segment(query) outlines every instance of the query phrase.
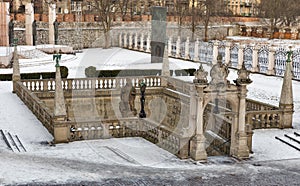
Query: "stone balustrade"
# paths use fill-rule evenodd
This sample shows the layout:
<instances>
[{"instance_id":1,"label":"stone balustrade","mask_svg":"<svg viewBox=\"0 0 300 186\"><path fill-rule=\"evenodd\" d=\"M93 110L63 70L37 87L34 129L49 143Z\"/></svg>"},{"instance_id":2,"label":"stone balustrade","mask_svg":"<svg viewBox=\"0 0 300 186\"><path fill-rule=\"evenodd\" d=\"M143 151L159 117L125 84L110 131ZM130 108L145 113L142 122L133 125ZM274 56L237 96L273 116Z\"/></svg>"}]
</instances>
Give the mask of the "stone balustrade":
<instances>
[{"instance_id":1,"label":"stone balustrade","mask_svg":"<svg viewBox=\"0 0 300 186\"><path fill-rule=\"evenodd\" d=\"M283 128L283 126L281 126L282 122L283 115L283 111L281 110L261 110L259 111L247 111L246 116L246 123L253 127L252 128L252 129L256 129L275 128Z\"/></svg>"},{"instance_id":2,"label":"stone balustrade","mask_svg":"<svg viewBox=\"0 0 300 186\"><path fill-rule=\"evenodd\" d=\"M39 98L28 89L20 82L17 82L16 85L16 93L18 96L24 103L41 122L46 127L49 132L53 135L54 131L54 128L52 120L53 118L53 114Z\"/></svg>"},{"instance_id":3,"label":"stone balustrade","mask_svg":"<svg viewBox=\"0 0 300 186\"><path fill-rule=\"evenodd\" d=\"M267 104L257 101L251 99L247 99L246 106L246 110L249 111L253 111L268 110L278 110L279 108L275 106L268 104Z\"/></svg>"},{"instance_id":4,"label":"stone balustrade","mask_svg":"<svg viewBox=\"0 0 300 186\"><path fill-rule=\"evenodd\" d=\"M161 85L161 77L157 76L150 76L148 77L122 77L100 78L89 78L67 79L62 79L62 86L63 90L86 90L97 89L95 90L102 89L114 89L116 88L125 86L127 80L130 79L132 82L133 86L138 87L139 87L139 83L142 79L147 86L148 87L160 87ZM22 82L25 87L32 92L42 92L55 91L55 80L53 79L38 79L36 80L22 80Z\"/></svg>"}]
</instances>

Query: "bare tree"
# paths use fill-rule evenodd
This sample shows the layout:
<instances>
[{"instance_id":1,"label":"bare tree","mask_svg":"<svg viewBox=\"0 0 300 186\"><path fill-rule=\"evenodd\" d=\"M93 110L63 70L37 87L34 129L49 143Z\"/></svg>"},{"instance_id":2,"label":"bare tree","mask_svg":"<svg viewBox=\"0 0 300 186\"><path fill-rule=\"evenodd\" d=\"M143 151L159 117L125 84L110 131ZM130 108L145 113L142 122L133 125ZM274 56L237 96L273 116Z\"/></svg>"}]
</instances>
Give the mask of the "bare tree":
<instances>
[{"instance_id":1,"label":"bare tree","mask_svg":"<svg viewBox=\"0 0 300 186\"><path fill-rule=\"evenodd\" d=\"M121 14L122 20L123 21L125 21L125 18L129 9L129 1L131 0L120 0L118 1L119 13Z\"/></svg>"},{"instance_id":2,"label":"bare tree","mask_svg":"<svg viewBox=\"0 0 300 186\"><path fill-rule=\"evenodd\" d=\"M290 26L295 23L297 22L297 18L300 14L299 0L288 0L290 1L282 0L266 0L262 1L258 8L259 10L259 16L263 18L267 18L271 28L272 33L279 26Z\"/></svg>"},{"instance_id":3,"label":"bare tree","mask_svg":"<svg viewBox=\"0 0 300 186\"><path fill-rule=\"evenodd\" d=\"M221 16L228 15L228 13L225 7L227 6L227 2L222 0L210 0L208 1L202 1L204 8L201 10L203 10L202 19L204 26L205 29L204 34L204 41L208 41L209 37L208 36L208 28L212 17L216 17Z\"/></svg>"},{"instance_id":4,"label":"bare tree","mask_svg":"<svg viewBox=\"0 0 300 186\"><path fill-rule=\"evenodd\" d=\"M104 44L104 48L108 48L111 46L110 37L110 33L112 26L113 20L115 16L118 11L119 6L118 5L118 1L116 0L87 0L87 2L92 2L95 11L98 16L98 22L99 20L101 24L103 29L105 42Z\"/></svg>"}]
</instances>

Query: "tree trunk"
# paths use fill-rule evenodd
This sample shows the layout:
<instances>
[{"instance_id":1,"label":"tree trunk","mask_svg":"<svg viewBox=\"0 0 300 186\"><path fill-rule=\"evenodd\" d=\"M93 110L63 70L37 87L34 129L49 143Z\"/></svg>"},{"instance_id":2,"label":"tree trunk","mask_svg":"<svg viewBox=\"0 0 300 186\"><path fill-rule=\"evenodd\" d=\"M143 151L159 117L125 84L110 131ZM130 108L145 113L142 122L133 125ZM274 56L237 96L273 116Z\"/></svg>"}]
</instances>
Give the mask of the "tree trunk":
<instances>
[{"instance_id":1,"label":"tree trunk","mask_svg":"<svg viewBox=\"0 0 300 186\"><path fill-rule=\"evenodd\" d=\"M105 33L104 31L105 43L104 48L106 49L111 47L110 36L110 31L106 31Z\"/></svg>"}]
</instances>

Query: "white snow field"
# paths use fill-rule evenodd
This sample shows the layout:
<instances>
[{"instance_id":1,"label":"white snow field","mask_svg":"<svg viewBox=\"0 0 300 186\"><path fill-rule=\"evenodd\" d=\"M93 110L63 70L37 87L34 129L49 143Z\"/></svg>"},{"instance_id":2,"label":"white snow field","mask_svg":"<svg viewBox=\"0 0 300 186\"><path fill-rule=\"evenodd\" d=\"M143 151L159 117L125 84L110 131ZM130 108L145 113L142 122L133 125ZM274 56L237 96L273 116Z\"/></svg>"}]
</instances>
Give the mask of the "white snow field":
<instances>
[{"instance_id":1,"label":"white snow field","mask_svg":"<svg viewBox=\"0 0 300 186\"><path fill-rule=\"evenodd\" d=\"M45 143L54 139L32 113L12 91L12 82L0 82L0 129L14 135L18 135L28 152L12 152L0 141L0 185L37 184L52 184L77 183L84 181L96 183L106 179L110 179L138 177L157 178L165 177L169 179L181 180L185 174L200 174L202 179L217 178L224 172L230 171L232 175L237 174L246 174L249 170L254 176L260 172L273 171L278 173L279 169L270 167L256 168L251 164L272 161L284 161L284 166L289 167L300 161L300 152L276 140L275 136L281 137L286 134L300 133L300 81L293 81L294 105L295 109L293 125L294 129L285 129L255 130L253 137L253 153L249 160L240 162L229 157L210 157L207 163L195 162L189 159L185 160L178 159L172 154L141 138L132 138L80 141L52 146ZM150 54L117 48L109 49L88 49L76 55L63 55L62 65L69 67L69 78L85 78L84 69L89 66L95 66L99 69L161 69L161 64L150 64ZM279 103L282 82L282 78L254 74L250 77L254 82L249 86L248 98L275 105ZM55 71L54 63L51 55L38 59L20 59L21 73L28 72ZM191 62L170 58L170 69L199 68L199 63ZM237 77L236 71L231 70L229 77L230 82ZM0 69L0 74L7 73L12 73L12 69ZM191 81L194 77L176 77ZM205 70L209 71L209 67L205 66ZM227 164L223 162L232 162Z\"/></svg>"}]
</instances>

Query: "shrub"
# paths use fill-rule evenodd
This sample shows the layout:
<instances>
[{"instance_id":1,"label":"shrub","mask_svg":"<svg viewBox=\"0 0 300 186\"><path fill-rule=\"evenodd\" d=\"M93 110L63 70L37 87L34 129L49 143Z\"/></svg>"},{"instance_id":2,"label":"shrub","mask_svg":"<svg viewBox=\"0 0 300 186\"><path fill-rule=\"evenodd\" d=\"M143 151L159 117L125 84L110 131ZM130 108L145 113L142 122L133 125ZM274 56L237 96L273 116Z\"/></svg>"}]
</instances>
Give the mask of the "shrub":
<instances>
[{"instance_id":1,"label":"shrub","mask_svg":"<svg viewBox=\"0 0 300 186\"><path fill-rule=\"evenodd\" d=\"M68 68L65 66L60 66L61 78L67 78L68 76Z\"/></svg>"},{"instance_id":2,"label":"shrub","mask_svg":"<svg viewBox=\"0 0 300 186\"><path fill-rule=\"evenodd\" d=\"M92 66L90 66L85 69L85 73L86 77L97 77L97 72L96 67Z\"/></svg>"}]
</instances>

